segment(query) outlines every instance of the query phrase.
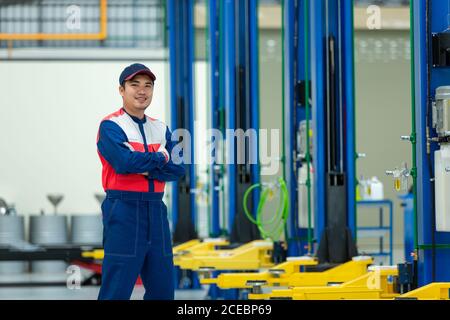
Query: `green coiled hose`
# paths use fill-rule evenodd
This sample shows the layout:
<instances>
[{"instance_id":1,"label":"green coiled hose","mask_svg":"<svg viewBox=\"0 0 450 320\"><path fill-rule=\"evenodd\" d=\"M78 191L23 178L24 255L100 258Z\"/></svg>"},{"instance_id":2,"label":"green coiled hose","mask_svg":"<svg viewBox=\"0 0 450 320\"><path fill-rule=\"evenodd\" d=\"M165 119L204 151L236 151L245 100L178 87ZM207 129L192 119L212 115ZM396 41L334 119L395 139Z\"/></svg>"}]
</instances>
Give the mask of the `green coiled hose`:
<instances>
[{"instance_id":1,"label":"green coiled hose","mask_svg":"<svg viewBox=\"0 0 450 320\"><path fill-rule=\"evenodd\" d=\"M263 187L261 183L255 184L248 188L244 195L243 206L244 211L248 219L257 226L263 238L269 238L275 241L279 239L287 222L289 210L289 193L285 182L283 178L278 178L278 184L264 188L261 194L257 209L256 220L250 213L247 206L247 200L252 190ZM280 202L276 214L271 217L269 221L263 221L263 210L268 200L277 186L280 190ZM267 225L272 227L264 227Z\"/></svg>"}]
</instances>

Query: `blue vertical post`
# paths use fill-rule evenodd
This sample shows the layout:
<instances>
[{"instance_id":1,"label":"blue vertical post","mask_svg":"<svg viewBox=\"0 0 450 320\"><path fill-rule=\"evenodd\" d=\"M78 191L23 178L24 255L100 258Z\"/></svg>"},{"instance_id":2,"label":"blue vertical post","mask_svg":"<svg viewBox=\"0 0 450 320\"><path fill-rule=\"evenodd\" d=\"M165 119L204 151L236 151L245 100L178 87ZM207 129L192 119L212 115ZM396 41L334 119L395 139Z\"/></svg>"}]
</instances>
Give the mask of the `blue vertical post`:
<instances>
[{"instance_id":1,"label":"blue vertical post","mask_svg":"<svg viewBox=\"0 0 450 320\"><path fill-rule=\"evenodd\" d=\"M417 140L416 148L417 156L417 205L418 219L417 223L419 227L418 232L418 244L430 243L431 237L429 230L429 219L430 197L429 174L427 168L425 132L425 108L423 108L427 103L427 88L426 84L427 74L426 24L425 1L413 1L414 11L414 24L415 80L416 118ZM420 286L430 283L432 280L431 252L429 250L423 251L419 250L418 273L419 277L418 281Z\"/></svg>"},{"instance_id":2,"label":"blue vertical post","mask_svg":"<svg viewBox=\"0 0 450 320\"><path fill-rule=\"evenodd\" d=\"M191 164L189 168L190 174L190 190L194 190L196 188L195 145L194 120L195 116L194 97L194 86L195 82L194 73L194 51L195 45L193 16L194 0L184 0L187 11L186 23L188 27L186 32L187 36L186 45L187 49L186 52L188 53L185 65L186 70L185 71L184 91L188 100L188 108L187 108L189 123L189 131L191 134ZM190 192L190 200L192 224L196 226L197 217L196 212L196 204L195 193Z\"/></svg>"},{"instance_id":3,"label":"blue vertical post","mask_svg":"<svg viewBox=\"0 0 450 320\"><path fill-rule=\"evenodd\" d=\"M236 130L242 130L248 135L248 129L258 129L258 106L259 102L258 83L258 48L257 1L240 0L236 1L225 0L221 2L220 18L221 22L220 32L221 36L220 64L224 65L220 67L220 99L223 95L226 124L226 156L228 161L226 165L228 227L230 234L230 241L235 242L247 242L259 237L257 227L248 220L243 210L243 195L249 186L259 180L259 163L251 164L249 160L258 158L257 143L242 142L246 150L240 149L245 156L245 163L237 163L237 159L243 159L237 153ZM252 195L252 212L255 213L258 200L258 191ZM246 147L251 146L251 150Z\"/></svg>"},{"instance_id":4,"label":"blue vertical post","mask_svg":"<svg viewBox=\"0 0 450 320\"><path fill-rule=\"evenodd\" d=\"M306 0L285 0L284 3L284 72L284 118L285 128L284 132L285 156L285 177L289 192L288 248L288 255L299 255L304 253L304 247L305 241L301 240L307 234L307 229L299 228L298 221L299 210L298 195L298 182L296 177L300 166L296 144L297 134L301 121L306 119L305 106L299 100L299 82L310 78L309 71L307 77L305 74L306 64L310 65L309 54L305 55L305 48L309 49L309 39L305 37L305 28L309 28L309 21L305 15ZM308 20L308 26L303 22ZM313 201L310 208L314 207ZM308 57L308 61L304 60Z\"/></svg>"},{"instance_id":5,"label":"blue vertical post","mask_svg":"<svg viewBox=\"0 0 450 320\"><path fill-rule=\"evenodd\" d=\"M297 182L295 178L293 153L295 137L295 119L293 119L294 88L295 86L294 71L295 59L297 58L294 54L294 35L295 31L294 20L294 0L284 0L284 6L282 23L284 23L284 37L283 41L284 45L284 66L283 74L284 92L281 92L284 96L284 121L283 143L285 144L285 158L283 159L284 169L284 176L289 192L289 218L287 226L287 230L289 237L294 238L294 241L288 241L288 253L293 256L298 255L300 250L296 245L297 243L295 237L298 226L295 218L298 213L296 210L297 188Z\"/></svg>"},{"instance_id":6,"label":"blue vertical post","mask_svg":"<svg viewBox=\"0 0 450 320\"><path fill-rule=\"evenodd\" d=\"M391 200L389 203L389 228L390 226L389 235L389 252L390 254L389 259L391 266L393 263L393 226L394 222L393 217L393 204Z\"/></svg>"},{"instance_id":7,"label":"blue vertical post","mask_svg":"<svg viewBox=\"0 0 450 320\"><path fill-rule=\"evenodd\" d=\"M436 249L435 277L434 281L445 281L450 282L450 232L439 232L435 230L434 231L435 244L447 246L447 248L440 247ZM445 32L448 33L450 26L450 7L450 3L447 1L429 1L431 18L430 31L433 34ZM428 58L428 67L431 68L430 77L430 94L433 101L437 88L441 86L450 86L450 67L432 67L431 55ZM428 227L431 223L431 216L436 213L429 210L423 212L424 216L428 214ZM432 168L434 168L434 155L433 151L439 147L435 144L431 149L431 156ZM431 232L431 228L424 227L427 228ZM430 42L432 37L430 34Z\"/></svg>"},{"instance_id":8,"label":"blue vertical post","mask_svg":"<svg viewBox=\"0 0 450 320\"><path fill-rule=\"evenodd\" d=\"M251 113L250 118L250 127L259 130L259 56L258 39L259 35L258 28L258 0L250 0L249 5L249 47L248 54L249 58L250 76L250 109ZM257 162L256 164L251 164L251 169L252 183L260 183L259 150L259 134L257 134L257 140L253 150L249 152L255 153ZM255 189L253 195L253 211L256 212L260 197L260 189Z\"/></svg>"},{"instance_id":9,"label":"blue vertical post","mask_svg":"<svg viewBox=\"0 0 450 320\"><path fill-rule=\"evenodd\" d=\"M177 47L177 43L176 39L177 29L176 31L177 26L175 22L176 21L175 2L177 0L168 0L167 5L168 28L169 46L169 59L171 67L169 71L170 77L170 107L171 113L176 112L177 91L176 88L177 68L174 67L177 65L177 58L175 54ZM178 182L172 183L172 221L174 227L177 224L178 220ZM175 129L177 124L175 118L172 113L171 123L172 131L174 127Z\"/></svg>"},{"instance_id":10,"label":"blue vertical post","mask_svg":"<svg viewBox=\"0 0 450 320\"><path fill-rule=\"evenodd\" d=\"M344 64L343 77L344 81L343 86L344 99L345 115L345 121L346 127L344 128L345 136L345 149L347 180L347 190L348 226L351 230L354 239L356 239L356 179L355 158L356 160L355 147L355 107L354 84L355 80L354 75L354 42L353 19L353 0L348 1L339 1L338 5L342 6L344 16L341 20L343 24L343 50Z\"/></svg>"},{"instance_id":11,"label":"blue vertical post","mask_svg":"<svg viewBox=\"0 0 450 320\"><path fill-rule=\"evenodd\" d=\"M194 38L193 15L193 0L167 0L167 7L169 44L170 88L170 111L171 117L170 126L172 130L181 128L187 130L190 134L190 143L184 147L189 148L190 152L184 151L186 174L180 181L172 184L172 210L173 234L174 242L182 242L196 237L195 227L196 223L196 217L195 194L190 191L196 187L195 170L194 109ZM198 277L193 274L190 278L190 288L200 288ZM181 279L178 267L174 275L176 288ZM186 288L183 283L182 288Z\"/></svg>"},{"instance_id":12,"label":"blue vertical post","mask_svg":"<svg viewBox=\"0 0 450 320\"><path fill-rule=\"evenodd\" d=\"M234 130L236 128L235 119L235 98L236 92L235 88L236 78L236 57L235 16L235 0L225 0L224 7L224 81L224 88L225 92L224 96L226 116L226 128ZM233 163L227 163L228 191L228 230L232 231L236 209L236 165ZM226 147L228 159L234 161L234 156L236 153L236 148L235 143L233 143L227 139L226 142L227 143ZM230 155L234 155L232 159L230 159Z\"/></svg>"},{"instance_id":13,"label":"blue vertical post","mask_svg":"<svg viewBox=\"0 0 450 320\"><path fill-rule=\"evenodd\" d=\"M220 106L219 79L219 30L219 5L217 0L210 0L209 3L209 52L210 74L210 94L211 116L211 125L213 129L219 128ZM210 168L211 202L211 236L216 237L220 235L220 218L219 177L220 173L216 170L217 162L213 162ZM218 150L215 150L215 157L217 157Z\"/></svg>"},{"instance_id":14,"label":"blue vertical post","mask_svg":"<svg viewBox=\"0 0 450 320\"><path fill-rule=\"evenodd\" d=\"M169 39L170 87L171 127L175 129L182 128L188 130L190 134L190 145L188 146L191 152L185 152L186 170L186 176L180 181L173 184L172 191L172 195L173 225L177 228L180 219L179 214L181 209L179 205L183 195L185 199L188 198L190 211L191 224L195 227L196 217L195 194L190 192L196 187L195 174L194 111L193 93L194 91L194 53L193 20L193 0L167 0ZM187 240L192 237L188 237L184 240ZM189 154L190 158L186 159Z\"/></svg>"},{"instance_id":15,"label":"blue vertical post","mask_svg":"<svg viewBox=\"0 0 450 320\"><path fill-rule=\"evenodd\" d=\"M327 214L334 214L328 212L328 191L336 190L333 185L328 186L328 174L331 177L344 176L346 203L345 215L347 219L346 223L354 237L356 233L355 218L356 207L355 190L355 161L354 104L353 25L353 1L326 0L310 1L311 31L311 64L313 131L315 136L314 143L314 163L316 188L315 215L315 237L319 240L327 224ZM330 96L330 100L325 99L329 93L325 85L328 80L328 41L333 37L335 44L333 58L336 78L330 80L336 83L334 96ZM336 101L336 109L333 114L329 113L327 103L333 99ZM333 150L327 150L332 143L337 147ZM327 123L329 123L331 132L328 138ZM337 159L329 158L333 153ZM335 129L330 125L334 123ZM329 119L325 119L326 114Z\"/></svg>"},{"instance_id":16,"label":"blue vertical post","mask_svg":"<svg viewBox=\"0 0 450 320\"><path fill-rule=\"evenodd\" d=\"M415 99L416 131L417 184L418 244L419 248L418 257L418 285L424 285L434 281L450 281L450 249L436 247L435 252L435 263L433 268L433 262L431 244L434 236L435 244L444 245L450 245L450 232L437 232L432 226L432 220L435 213L430 210L432 206L432 199L429 166L434 170L434 151L439 147L435 144L431 144L431 152L429 160L427 154L427 142L426 129L427 107L433 98L437 87L450 84L450 67L444 67L435 68L432 64L431 48L427 46L427 35L430 42L432 34L442 32L448 28L447 13L448 9L446 1L429 1L429 10L430 28L427 32L426 16L427 0L415 0L412 2L414 13L413 27L414 37L414 55Z\"/></svg>"},{"instance_id":17,"label":"blue vertical post","mask_svg":"<svg viewBox=\"0 0 450 320\"><path fill-rule=\"evenodd\" d=\"M314 234L316 239L320 239L326 223L326 182L325 165L326 157L325 120L323 116L325 114L324 87L324 68L325 62L323 46L324 28L324 23L323 0L310 1L311 33L311 80L312 86L311 90L312 106L313 132L315 137L314 142L313 160L315 172L314 178L315 190L314 212L315 212Z\"/></svg>"}]
</instances>

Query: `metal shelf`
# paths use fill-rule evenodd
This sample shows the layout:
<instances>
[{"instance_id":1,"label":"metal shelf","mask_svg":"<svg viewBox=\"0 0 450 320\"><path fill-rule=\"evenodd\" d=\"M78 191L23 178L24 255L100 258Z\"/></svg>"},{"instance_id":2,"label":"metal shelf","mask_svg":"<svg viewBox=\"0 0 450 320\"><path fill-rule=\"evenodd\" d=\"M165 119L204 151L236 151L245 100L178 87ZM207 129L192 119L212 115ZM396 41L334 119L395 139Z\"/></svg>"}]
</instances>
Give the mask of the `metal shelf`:
<instances>
[{"instance_id":1,"label":"metal shelf","mask_svg":"<svg viewBox=\"0 0 450 320\"><path fill-rule=\"evenodd\" d=\"M384 200L367 200L357 201L357 206L368 207L372 207L379 208L379 221L378 225L374 226L365 226L357 227L357 238L379 238L379 251L370 253L367 254L374 256L388 256L390 264L393 264L393 204L391 200L386 199ZM387 207L389 210L389 219L386 224L383 217L384 213L383 210ZM385 252L384 245L384 239L388 237L389 239L389 250Z\"/></svg>"}]
</instances>

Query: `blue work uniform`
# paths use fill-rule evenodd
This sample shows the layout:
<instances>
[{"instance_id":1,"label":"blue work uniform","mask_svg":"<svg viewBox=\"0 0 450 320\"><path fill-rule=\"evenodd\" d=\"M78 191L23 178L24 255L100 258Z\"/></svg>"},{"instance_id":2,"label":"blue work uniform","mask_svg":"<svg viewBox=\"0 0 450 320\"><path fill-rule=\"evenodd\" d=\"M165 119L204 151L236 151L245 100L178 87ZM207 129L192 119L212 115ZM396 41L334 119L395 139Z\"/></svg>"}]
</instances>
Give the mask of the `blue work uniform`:
<instances>
[{"instance_id":1,"label":"blue work uniform","mask_svg":"<svg viewBox=\"0 0 450 320\"><path fill-rule=\"evenodd\" d=\"M98 299L130 299L137 278L140 274L145 290L144 299L158 299L165 300L174 298L173 261L171 237L167 215L167 208L163 201L165 181L176 181L186 173L183 164L176 164L166 154L171 154L174 144L171 139L171 132L163 122L146 116L142 119L132 116L122 108L102 119L98 133L97 140L98 153L102 164L102 183L107 196L102 204L103 226L103 243L105 254L102 267L102 283ZM168 153L158 152L160 147L165 147Z\"/></svg>"}]
</instances>

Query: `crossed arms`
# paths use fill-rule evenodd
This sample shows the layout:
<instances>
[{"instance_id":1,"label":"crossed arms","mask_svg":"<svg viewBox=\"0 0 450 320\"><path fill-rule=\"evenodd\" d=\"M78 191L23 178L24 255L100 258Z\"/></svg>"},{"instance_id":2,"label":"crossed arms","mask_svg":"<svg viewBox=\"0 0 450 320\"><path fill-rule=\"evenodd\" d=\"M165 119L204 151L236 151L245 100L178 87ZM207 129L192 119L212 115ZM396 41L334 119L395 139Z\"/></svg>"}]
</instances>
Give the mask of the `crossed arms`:
<instances>
[{"instance_id":1,"label":"crossed arms","mask_svg":"<svg viewBox=\"0 0 450 320\"><path fill-rule=\"evenodd\" d=\"M127 137L121 128L115 123L109 120L104 120L100 125L99 134L97 144L98 150L103 157L107 160L118 174L142 174L148 176L149 179L154 179L162 181L175 181L185 175L185 169L183 164L175 164L170 157L170 155L175 144L171 139L171 131L166 126L166 145L162 146L162 150L158 152L140 152L134 151L127 144Z\"/></svg>"}]
</instances>

